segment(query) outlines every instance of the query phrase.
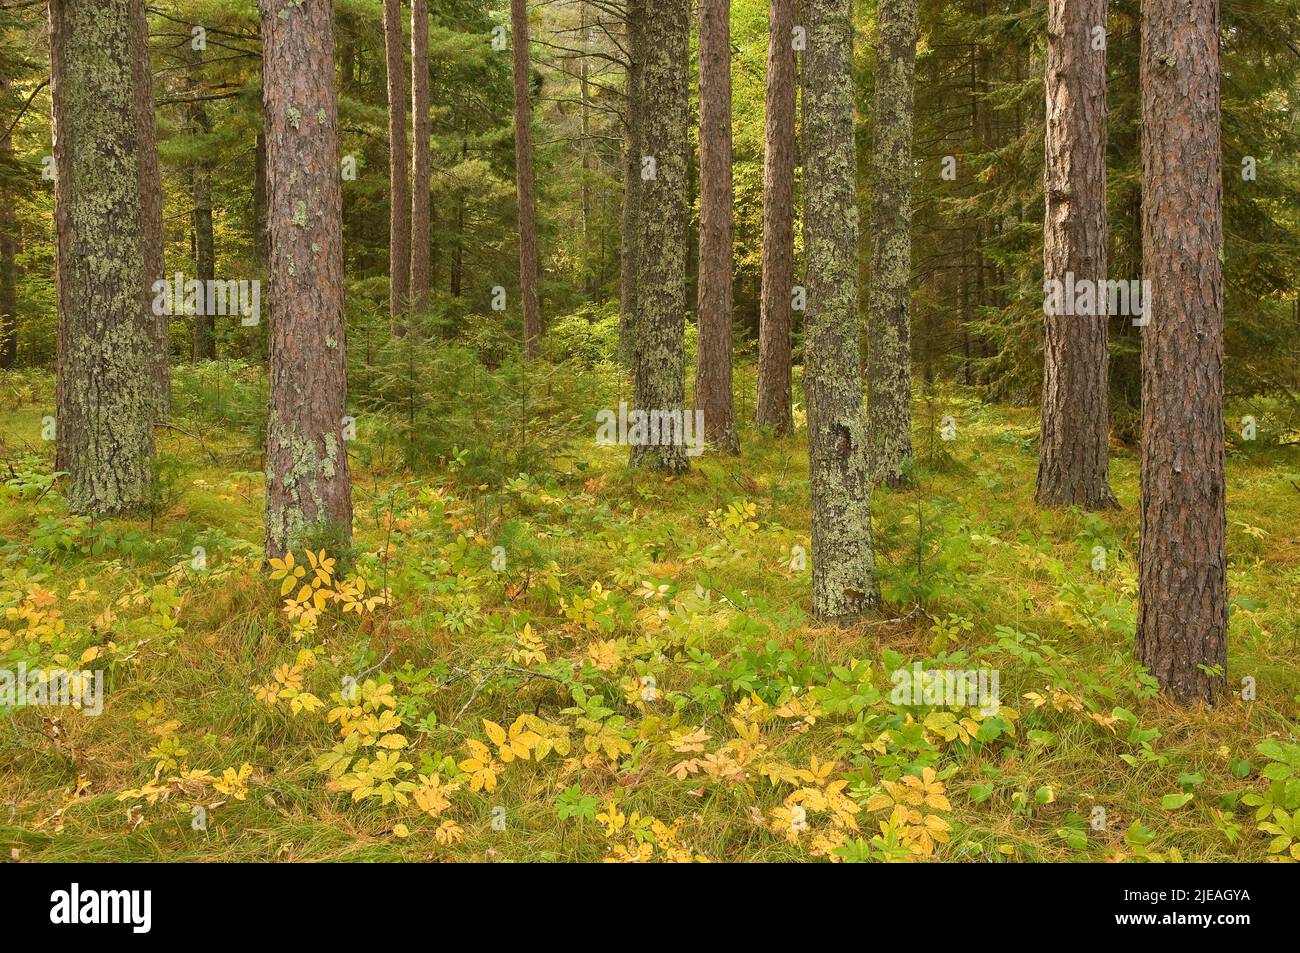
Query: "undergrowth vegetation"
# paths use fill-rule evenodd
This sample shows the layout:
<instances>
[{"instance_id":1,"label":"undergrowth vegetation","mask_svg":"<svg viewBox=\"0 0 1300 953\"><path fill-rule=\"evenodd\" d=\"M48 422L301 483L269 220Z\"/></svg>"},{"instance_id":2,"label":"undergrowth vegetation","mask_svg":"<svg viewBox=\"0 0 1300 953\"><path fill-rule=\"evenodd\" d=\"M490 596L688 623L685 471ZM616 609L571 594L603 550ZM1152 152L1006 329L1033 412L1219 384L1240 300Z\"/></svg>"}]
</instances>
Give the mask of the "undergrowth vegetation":
<instances>
[{"instance_id":1,"label":"undergrowth vegetation","mask_svg":"<svg viewBox=\"0 0 1300 953\"><path fill-rule=\"evenodd\" d=\"M1215 710L1175 709L1134 662L1137 470L1134 454L1117 449L1111 469L1122 510L1101 514L1043 512L1032 506L1036 411L986 407L961 390L924 394L918 401L918 463L911 489L876 491L874 503L885 610L849 629L819 627L808 617L807 455L800 435L784 441L743 429L741 457L702 456L681 479L626 470L625 449L593 444L594 415L626 386L584 335L610 332L609 316L593 315L564 338L571 363L545 371L482 362L471 352L400 340L354 365L356 542L353 551L304 550L262 565L260 436L266 398L255 371L235 361L177 370L175 418L160 430L156 503L147 515L106 523L68 515L42 427L53 381L37 372L6 376L0 414L0 668L102 670L102 714L37 705L0 709L0 847L20 859L827 861L1300 859L1300 459L1276 440L1237 441L1228 460L1232 699ZM995 670L1000 678L996 704L952 706L896 696L897 672ZM415 360L421 375L387 372Z\"/></svg>"}]
</instances>

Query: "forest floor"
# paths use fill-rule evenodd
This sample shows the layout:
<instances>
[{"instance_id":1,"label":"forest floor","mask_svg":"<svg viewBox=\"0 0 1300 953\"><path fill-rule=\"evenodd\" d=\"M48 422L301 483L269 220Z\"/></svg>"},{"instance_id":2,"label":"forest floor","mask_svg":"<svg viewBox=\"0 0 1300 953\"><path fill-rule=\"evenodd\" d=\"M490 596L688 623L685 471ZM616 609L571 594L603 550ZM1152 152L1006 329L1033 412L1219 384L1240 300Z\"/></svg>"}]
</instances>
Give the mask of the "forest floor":
<instances>
[{"instance_id":1,"label":"forest floor","mask_svg":"<svg viewBox=\"0 0 1300 953\"><path fill-rule=\"evenodd\" d=\"M18 861L197 860L959 860L1257 860L1300 855L1300 452L1232 440L1228 462L1229 696L1215 709L1180 709L1159 698L1130 659L1136 607L1137 454L1115 447L1111 478L1122 509L1097 515L1035 508L1036 410L987 407L961 392L917 403L918 466L913 487L873 495L883 609L849 629L816 625L809 617L807 457L801 436L781 441L744 429L740 457L701 456L681 479L626 470L626 448L584 444L552 474L467 486L452 467L420 475L367 467L354 456L356 553L306 556L261 570L262 476L243 436L182 418L158 433L160 450L179 458L150 517L100 523L69 516L50 473L53 445L40 439L53 399L49 376L22 375L0 386L0 668L102 670L102 713L44 706L0 707L0 850ZM892 674L919 661L934 670L997 670L998 704L980 707L894 703ZM936 420L953 415L957 439L941 441Z\"/></svg>"}]
</instances>

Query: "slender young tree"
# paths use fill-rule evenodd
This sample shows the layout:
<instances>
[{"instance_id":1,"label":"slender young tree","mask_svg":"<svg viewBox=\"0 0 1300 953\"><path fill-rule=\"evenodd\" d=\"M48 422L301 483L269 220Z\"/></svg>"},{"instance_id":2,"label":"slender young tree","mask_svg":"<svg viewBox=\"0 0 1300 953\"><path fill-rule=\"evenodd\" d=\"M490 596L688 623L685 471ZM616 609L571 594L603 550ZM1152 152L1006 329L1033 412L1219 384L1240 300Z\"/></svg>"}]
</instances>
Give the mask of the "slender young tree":
<instances>
[{"instance_id":1,"label":"slender young tree","mask_svg":"<svg viewBox=\"0 0 1300 953\"><path fill-rule=\"evenodd\" d=\"M152 315L153 283L163 277L163 200L161 174L158 155L151 61L149 47L149 29L145 0L132 0L132 57L135 115L137 130L139 187L140 191L143 264L143 290L148 310ZM165 312L153 316L150 326L150 365L156 415L162 419L171 414L171 404L169 315Z\"/></svg>"},{"instance_id":2,"label":"slender young tree","mask_svg":"<svg viewBox=\"0 0 1300 953\"><path fill-rule=\"evenodd\" d=\"M0 202L0 371L14 368L17 357L17 270L16 257L18 249L15 218L11 202ZM10 134L6 131L0 134L0 164L6 165L12 161L12 139ZM6 79L0 76L0 96L5 93L7 85Z\"/></svg>"},{"instance_id":3,"label":"slender young tree","mask_svg":"<svg viewBox=\"0 0 1300 953\"><path fill-rule=\"evenodd\" d=\"M732 165L732 121L730 0L701 0L699 9L700 129L699 134L700 198L699 277L697 295L699 333L695 390L695 406L703 412L706 440L724 451L735 452L739 447L734 418L732 343L734 196Z\"/></svg>"},{"instance_id":4,"label":"slender young tree","mask_svg":"<svg viewBox=\"0 0 1300 953\"><path fill-rule=\"evenodd\" d=\"M525 355L531 358L539 356L542 330L538 281L538 253L535 205L530 96L530 69L527 0L511 0L512 48L512 65L519 246L520 288L522 303Z\"/></svg>"},{"instance_id":5,"label":"slender young tree","mask_svg":"<svg viewBox=\"0 0 1300 953\"><path fill-rule=\"evenodd\" d=\"M1049 0L1045 65L1046 114L1044 191L1045 205L1043 246L1045 288L1105 287L1107 231L1106 165L1107 123L1105 29L1107 0ZM1102 294L1094 292L1092 313L1078 314L1057 294L1045 292L1044 355L1040 451L1036 498L1042 506L1100 509L1117 505L1108 483L1108 361L1107 302Z\"/></svg>"},{"instance_id":6,"label":"slender young tree","mask_svg":"<svg viewBox=\"0 0 1300 953\"><path fill-rule=\"evenodd\" d=\"M411 197L410 290L412 315L419 317L428 310L430 287L430 222L431 200L429 58L429 24L427 0L411 0L412 15L412 127L413 149Z\"/></svg>"},{"instance_id":7,"label":"slender young tree","mask_svg":"<svg viewBox=\"0 0 1300 953\"><path fill-rule=\"evenodd\" d=\"M794 39L794 0L770 0L766 99L760 335L757 374L756 424L783 436L793 431L791 378L794 269L793 227L796 103L796 53Z\"/></svg>"},{"instance_id":8,"label":"slender young tree","mask_svg":"<svg viewBox=\"0 0 1300 953\"><path fill-rule=\"evenodd\" d=\"M626 0L624 39L626 62L624 102L624 158L623 201L621 211L619 358L625 366L634 367L633 341L637 307L638 254L640 249L637 239L641 187L642 149L644 118L641 77L644 54L644 0Z\"/></svg>"},{"instance_id":9,"label":"slender young tree","mask_svg":"<svg viewBox=\"0 0 1300 953\"><path fill-rule=\"evenodd\" d=\"M1142 339L1141 507L1136 655L1178 703L1217 702L1226 692L1227 632L1225 473L1223 378L1222 188L1220 138L1220 17L1218 0L1144 0L1141 23L1142 155L1143 175L1142 222L1144 279L1151 283Z\"/></svg>"},{"instance_id":10,"label":"slender young tree","mask_svg":"<svg viewBox=\"0 0 1300 953\"><path fill-rule=\"evenodd\" d=\"M259 0L263 54L263 108L267 151L270 249L270 391L266 457L266 553L277 558L296 545L315 542L338 546L350 545L352 508L345 437L346 377L344 294L341 230L342 206L331 0L302 0L287 6L279 0Z\"/></svg>"},{"instance_id":11,"label":"slender young tree","mask_svg":"<svg viewBox=\"0 0 1300 953\"><path fill-rule=\"evenodd\" d=\"M405 83L404 44L400 0L384 0L383 17L387 87L390 179L389 266L389 307L393 333L399 335L406 332L405 316L410 292L411 266L411 197L408 165L407 112Z\"/></svg>"},{"instance_id":12,"label":"slender young tree","mask_svg":"<svg viewBox=\"0 0 1300 953\"><path fill-rule=\"evenodd\" d=\"M859 350L858 237L855 170L853 63L853 31L850 0L806 0L807 47L803 85L803 116L808 294L806 322L804 387L807 399L810 476L812 504L813 615L822 620L852 619L879 603L872 534Z\"/></svg>"},{"instance_id":13,"label":"slender young tree","mask_svg":"<svg viewBox=\"0 0 1300 953\"><path fill-rule=\"evenodd\" d=\"M871 273L869 308L868 393L867 411L869 462L875 480L894 487L905 482L905 467L912 457L910 311L912 190L913 171L912 150L915 52L917 39L917 0L880 0L877 16L877 62L873 125Z\"/></svg>"},{"instance_id":14,"label":"slender young tree","mask_svg":"<svg viewBox=\"0 0 1300 953\"><path fill-rule=\"evenodd\" d=\"M192 206L191 217L195 278L205 283L215 279L215 239L213 225L211 185L211 160L206 156L206 146L197 150L189 169ZM186 43L186 55L189 103L186 108L187 130L192 137L207 137L211 131L211 124L203 97L201 75L203 59L201 51L195 49L192 43ZM217 358L215 315L205 313L193 315L192 352L194 361L211 361Z\"/></svg>"},{"instance_id":15,"label":"slender young tree","mask_svg":"<svg viewBox=\"0 0 1300 953\"><path fill-rule=\"evenodd\" d=\"M637 314L634 339L635 369L634 409L661 420L684 413L685 367L684 342L686 299L688 141L689 137L689 0L659 0L647 5L643 73L644 112L643 157L637 233L644 253L638 255ZM673 473L685 472L689 464L683 439L662 442L635 441L631 449L631 463Z\"/></svg>"},{"instance_id":16,"label":"slender young tree","mask_svg":"<svg viewBox=\"0 0 1300 953\"><path fill-rule=\"evenodd\" d=\"M153 320L144 298L136 112L131 54L133 33L131 0L49 0L56 189L56 230L59 330L56 467L69 473L67 499L72 512L102 516L137 510L148 502L153 456L154 396L149 362Z\"/></svg>"}]
</instances>

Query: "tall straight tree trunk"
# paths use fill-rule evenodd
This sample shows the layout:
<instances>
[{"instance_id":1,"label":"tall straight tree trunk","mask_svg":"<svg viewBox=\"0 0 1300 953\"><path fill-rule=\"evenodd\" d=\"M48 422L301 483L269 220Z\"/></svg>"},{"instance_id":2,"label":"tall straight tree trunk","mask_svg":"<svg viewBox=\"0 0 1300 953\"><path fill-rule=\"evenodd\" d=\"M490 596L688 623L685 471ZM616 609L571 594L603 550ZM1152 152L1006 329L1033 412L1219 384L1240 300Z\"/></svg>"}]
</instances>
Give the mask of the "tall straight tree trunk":
<instances>
[{"instance_id":1,"label":"tall straight tree trunk","mask_svg":"<svg viewBox=\"0 0 1300 953\"><path fill-rule=\"evenodd\" d=\"M56 221L59 327L56 467L69 473L67 497L71 511L100 516L132 511L148 503L153 451L154 394L149 360L153 321L142 292L143 255L132 60L132 0L50 0L52 89L56 175Z\"/></svg>"},{"instance_id":2,"label":"tall straight tree trunk","mask_svg":"<svg viewBox=\"0 0 1300 953\"><path fill-rule=\"evenodd\" d=\"M734 420L732 350L734 195L732 167L732 100L731 89L730 0L701 0L699 33L700 61L700 216L699 277L697 293L699 331L695 395L696 407L704 412L705 438L721 449L734 453L739 447Z\"/></svg>"},{"instance_id":3,"label":"tall straight tree trunk","mask_svg":"<svg viewBox=\"0 0 1300 953\"><path fill-rule=\"evenodd\" d=\"M871 239L871 281L869 305L868 395L867 418L870 467L876 480L895 487L905 481L905 466L912 459L910 309L912 194L913 167L912 156L915 51L917 39L917 0L880 0L877 17L877 58L872 163L873 227Z\"/></svg>"},{"instance_id":4,"label":"tall straight tree trunk","mask_svg":"<svg viewBox=\"0 0 1300 953\"><path fill-rule=\"evenodd\" d=\"M643 152L644 110L642 71L644 56L644 0L626 0L625 42L628 61L625 81L624 164L623 201L621 212L619 360L626 366L634 367L634 351L635 323L638 312L637 285L640 247L637 240L639 221L639 205L642 193L641 172Z\"/></svg>"},{"instance_id":5,"label":"tall straight tree trunk","mask_svg":"<svg viewBox=\"0 0 1300 953\"><path fill-rule=\"evenodd\" d=\"M796 56L792 35L794 24L794 0L771 0L769 11L770 34L767 69L762 258L762 291L755 423L784 436L792 431L791 339L794 274L793 242L794 148L796 96L795 80Z\"/></svg>"},{"instance_id":6,"label":"tall straight tree trunk","mask_svg":"<svg viewBox=\"0 0 1300 953\"><path fill-rule=\"evenodd\" d=\"M137 132L143 261L142 294L150 311L153 298L152 285L163 276L163 194L158 154L147 14L145 0L132 0L132 60ZM166 418L171 412L170 351L170 316L165 311L152 319L149 352L155 411L159 418Z\"/></svg>"},{"instance_id":7,"label":"tall straight tree trunk","mask_svg":"<svg viewBox=\"0 0 1300 953\"><path fill-rule=\"evenodd\" d=\"M193 246L195 278L202 282L208 282L215 278L215 255L211 190L211 173L209 160L205 157L195 159L190 166L191 185ZM210 121L203 101L200 71L202 67L202 52L193 49L192 44L186 44L187 78L187 90L191 100L187 107L187 124L190 135L206 137L211 131ZM192 353L194 361L208 361L217 359L215 315L205 313L193 315ZM198 152L204 156L206 147Z\"/></svg>"},{"instance_id":8,"label":"tall straight tree trunk","mask_svg":"<svg viewBox=\"0 0 1300 953\"><path fill-rule=\"evenodd\" d=\"M684 414L684 326L686 302L688 136L689 130L689 0L657 0L647 6L642 84L644 96L644 153L649 162L642 170L637 233L644 254L638 254L637 314L634 337L635 367L634 410L663 419ZM647 440L632 441L631 463L673 473L685 472L689 465L681 429L664 441L662 429Z\"/></svg>"},{"instance_id":9,"label":"tall straight tree trunk","mask_svg":"<svg viewBox=\"0 0 1300 953\"><path fill-rule=\"evenodd\" d=\"M804 382L807 404L812 517L813 614L821 620L847 620L877 605L879 597L875 576L859 349L858 232L852 67L853 35L850 0L806 0L807 39L803 93L803 130L805 150L805 235L807 243L808 305L806 316Z\"/></svg>"},{"instance_id":10,"label":"tall straight tree trunk","mask_svg":"<svg viewBox=\"0 0 1300 953\"><path fill-rule=\"evenodd\" d=\"M16 258L18 247L15 217L12 202L0 202L0 369L7 370L15 367L17 355L17 296L16 285L17 271ZM0 135L0 164L7 165L12 159L12 138L7 132ZM6 90L7 82L0 77L0 94Z\"/></svg>"},{"instance_id":11,"label":"tall straight tree trunk","mask_svg":"<svg viewBox=\"0 0 1300 953\"><path fill-rule=\"evenodd\" d=\"M304 0L287 6L278 0L259 0L264 61L263 101L268 171L270 254L270 392L266 458L266 553L273 558L300 544L350 545L352 509L347 451L343 439L346 392L345 323L341 220L342 206L331 0Z\"/></svg>"},{"instance_id":12,"label":"tall straight tree trunk","mask_svg":"<svg viewBox=\"0 0 1300 953\"><path fill-rule=\"evenodd\" d=\"M427 0L412 0L412 126L413 148L411 196L410 294L412 315L421 316L428 310L430 285L430 222L431 192L429 90L428 11Z\"/></svg>"},{"instance_id":13,"label":"tall straight tree trunk","mask_svg":"<svg viewBox=\"0 0 1300 953\"><path fill-rule=\"evenodd\" d=\"M1104 42L1094 41L1094 29L1106 26L1106 0L1049 0L1045 68L1046 110L1045 156L1044 283L1062 287L1088 282L1098 291L1105 287L1107 232L1106 163L1107 132L1106 57ZM1056 295L1046 293L1041 437L1036 499L1040 505L1054 507L1078 505L1090 510L1116 506L1108 481L1108 382L1107 309L1104 294L1095 293L1093 314L1073 314Z\"/></svg>"},{"instance_id":14,"label":"tall straight tree trunk","mask_svg":"<svg viewBox=\"0 0 1300 953\"><path fill-rule=\"evenodd\" d=\"M582 175L581 191L582 207L581 247L581 270L583 291L590 296L592 292L594 275L590 265L590 237L592 208L590 174L591 167L590 152L590 67L588 52L590 45L590 28L588 4L579 0L580 28L579 80L581 133L580 152Z\"/></svg>"},{"instance_id":15,"label":"tall straight tree trunk","mask_svg":"<svg viewBox=\"0 0 1300 953\"><path fill-rule=\"evenodd\" d=\"M408 174L407 112L405 87L404 48L400 0L384 0L383 17L387 86L390 180L389 265L390 287L389 299L391 326L394 334L404 334L406 329L404 317L410 292L411 266L411 195Z\"/></svg>"},{"instance_id":16,"label":"tall straight tree trunk","mask_svg":"<svg viewBox=\"0 0 1300 953\"><path fill-rule=\"evenodd\" d=\"M517 205L518 209L519 257L525 356L532 358L539 356L542 331L538 282L538 257L531 127L528 13L526 0L511 0L512 52Z\"/></svg>"},{"instance_id":17,"label":"tall straight tree trunk","mask_svg":"<svg viewBox=\"0 0 1300 953\"><path fill-rule=\"evenodd\" d=\"M254 156L253 219L253 251L259 274L263 273L269 261L269 238L267 216L268 197L267 192L266 147L264 133L260 131L256 134Z\"/></svg>"},{"instance_id":18,"label":"tall straight tree trunk","mask_svg":"<svg viewBox=\"0 0 1300 953\"><path fill-rule=\"evenodd\" d=\"M1226 692L1227 630L1223 384L1222 186L1220 140L1220 20L1218 0L1145 0L1142 10L1142 38L1143 272L1151 290L1142 337L1141 508L1136 656L1179 703L1217 702Z\"/></svg>"}]
</instances>

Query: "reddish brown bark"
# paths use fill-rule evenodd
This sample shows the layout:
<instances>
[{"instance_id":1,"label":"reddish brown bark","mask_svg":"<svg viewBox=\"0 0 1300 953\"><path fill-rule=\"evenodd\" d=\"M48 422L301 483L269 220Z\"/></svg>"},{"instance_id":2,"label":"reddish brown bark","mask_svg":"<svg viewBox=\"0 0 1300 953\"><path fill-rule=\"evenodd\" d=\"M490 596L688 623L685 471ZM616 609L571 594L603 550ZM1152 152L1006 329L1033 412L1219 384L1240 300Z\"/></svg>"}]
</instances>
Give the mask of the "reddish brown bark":
<instances>
[{"instance_id":1,"label":"reddish brown bark","mask_svg":"<svg viewBox=\"0 0 1300 953\"><path fill-rule=\"evenodd\" d=\"M1177 701L1214 703L1226 690L1227 640L1223 378L1222 190L1220 140L1219 6L1216 0L1145 0L1142 10L1143 185L1142 220L1144 278L1150 281L1149 323L1142 331L1141 517L1137 657Z\"/></svg>"},{"instance_id":2,"label":"reddish brown bark","mask_svg":"<svg viewBox=\"0 0 1300 953\"><path fill-rule=\"evenodd\" d=\"M400 0L384 0L383 11L387 86L389 150L390 165L389 302L393 333L404 334L406 327L404 319L410 292L410 274L411 202L408 163L407 111L405 85L404 48Z\"/></svg>"},{"instance_id":3,"label":"reddish brown bark","mask_svg":"<svg viewBox=\"0 0 1300 953\"><path fill-rule=\"evenodd\" d=\"M152 286L163 274L163 194L158 154L147 14L145 0L132 0L132 59L141 210L140 217L143 258L142 293L149 309L154 296ZM155 410L164 419L171 412L169 314L154 315L150 327L150 366L154 389Z\"/></svg>"},{"instance_id":4,"label":"reddish brown bark","mask_svg":"<svg viewBox=\"0 0 1300 953\"><path fill-rule=\"evenodd\" d=\"M412 315L422 316L428 309L430 285L430 188L431 184L430 149L428 19L427 0L412 0L412 128L413 150L411 196L410 292Z\"/></svg>"},{"instance_id":5,"label":"reddish brown bark","mask_svg":"<svg viewBox=\"0 0 1300 953\"><path fill-rule=\"evenodd\" d=\"M268 173L270 252L270 407L266 449L266 552L273 557L301 544L340 548L350 545L352 511L347 454L342 431L346 402L345 326L339 159L331 0L304 0L287 6L277 0L259 0L264 59L263 98Z\"/></svg>"},{"instance_id":6,"label":"reddish brown bark","mask_svg":"<svg viewBox=\"0 0 1300 953\"><path fill-rule=\"evenodd\" d=\"M699 330L695 391L696 408L702 409L707 442L732 453L739 448L735 427L732 384L733 216L731 51L729 22L730 0L701 0L699 13L700 81L700 235L697 297Z\"/></svg>"},{"instance_id":7,"label":"reddish brown bark","mask_svg":"<svg viewBox=\"0 0 1300 953\"><path fill-rule=\"evenodd\" d=\"M529 91L530 77L527 0L511 0L513 90L520 275L525 355L535 358L540 352L542 327L538 283L538 251L535 212L535 196Z\"/></svg>"},{"instance_id":8,"label":"reddish brown bark","mask_svg":"<svg viewBox=\"0 0 1300 953\"><path fill-rule=\"evenodd\" d=\"M782 435L792 431L791 360L792 296L794 281L793 247L794 151L796 89L795 84L796 56L792 39L794 0L771 0L766 99L766 132L764 162L763 253L759 354L757 373L756 424Z\"/></svg>"},{"instance_id":9,"label":"reddish brown bark","mask_svg":"<svg viewBox=\"0 0 1300 953\"><path fill-rule=\"evenodd\" d=\"M1049 0L1045 68L1046 110L1045 156L1044 283L1090 282L1095 290L1105 287L1107 242L1106 157L1107 132L1106 59L1104 43L1094 42L1094 28L1106 26L1106 0ZM1036 498L1040 505L1054 507L1078 505L1090 510L1116 506L1108 481L1108 383L1107 304L1105 294L1095 294L1093 314L1065 313L1060 301L1044 319L1044 362L1040 452Z\"/></svg>"}]
</instances>

